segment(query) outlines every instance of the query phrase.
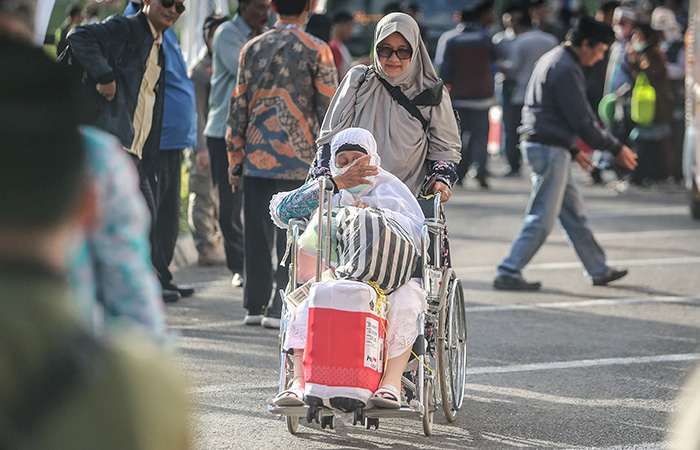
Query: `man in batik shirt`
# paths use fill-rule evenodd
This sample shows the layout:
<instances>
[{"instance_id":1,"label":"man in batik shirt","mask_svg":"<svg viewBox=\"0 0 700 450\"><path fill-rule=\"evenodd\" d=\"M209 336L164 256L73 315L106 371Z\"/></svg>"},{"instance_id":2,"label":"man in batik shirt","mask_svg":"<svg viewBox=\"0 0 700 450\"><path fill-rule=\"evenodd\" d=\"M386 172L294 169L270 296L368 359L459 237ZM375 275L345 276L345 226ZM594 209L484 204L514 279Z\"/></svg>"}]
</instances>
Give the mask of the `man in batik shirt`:
<instances>
[{"instance_id":1,"label":"man in batik shirt","mask_svg":"<svg viewBox=\"0 0 700 450\"><path fill-rule=\"evenodd\" d=\"M315 155L315 141L327 108L337 86L337 74L331 50L324 42L304 32L302 27L309 11L309 0L276 0L271 3L279 19L273 29L248 42L241 52L237 84L231 99L228 123L229 176L234 190L241 177L245 187L244 206L244 242L245 250L244 279L244 307L248 310L243 323L274 328L279 328L281 308L280 289L284 289L288 280L287 268L278 265L276 272L272 266L271 252L276 240L277 260L282 263L286 247L285 232L276 228L269 216L268 204L276 192L292 190L302 185ZM277 285L271 305L268 309L273 286L273 277Z\"/></svg>"}]
</instances>

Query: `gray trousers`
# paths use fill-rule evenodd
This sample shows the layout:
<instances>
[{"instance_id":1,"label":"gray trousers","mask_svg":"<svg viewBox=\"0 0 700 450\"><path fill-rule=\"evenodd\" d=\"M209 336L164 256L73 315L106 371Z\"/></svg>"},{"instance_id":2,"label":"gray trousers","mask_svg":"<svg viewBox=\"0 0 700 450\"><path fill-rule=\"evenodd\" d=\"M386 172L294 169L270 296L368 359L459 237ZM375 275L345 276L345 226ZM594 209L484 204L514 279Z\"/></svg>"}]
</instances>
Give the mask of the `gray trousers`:
<instances>
[{"instance_id":1,"label":"gray trousers","mask_svg":"<svg viewBox=\"0 0 700 450\"><path fill-rule=\"evenodd\" d=\"M189 176L189 193L188 220L194 239L197 250L201 252L206 247L212 245L218 245L219 239L219 232L217 214L217 206L212 183L211 172L209 168L199 168L195 159L195 152L191 149L186 149L185 152L187 172Z\"/></svg>"}]
</instances>

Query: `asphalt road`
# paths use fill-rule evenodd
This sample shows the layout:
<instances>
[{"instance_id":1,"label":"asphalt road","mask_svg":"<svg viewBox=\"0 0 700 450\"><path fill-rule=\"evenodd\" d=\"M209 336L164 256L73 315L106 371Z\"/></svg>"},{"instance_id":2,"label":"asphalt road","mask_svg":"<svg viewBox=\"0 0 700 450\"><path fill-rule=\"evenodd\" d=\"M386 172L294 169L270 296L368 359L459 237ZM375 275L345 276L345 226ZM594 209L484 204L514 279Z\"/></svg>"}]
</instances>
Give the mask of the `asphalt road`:
<instances>
[{"instance_id":1,"label":"asphalt road","mask_svg":"<svg viewBox=\"0 0 700 450\"><path fill-rule=\"evenodd\" d=\"M631 188L620 194L600 186L582 186L592 226L611 264L627 267L631 274L608 287L593 287L561 232L557 228L524 272L525 278L543 281L543 289L535 294L494 291L491 286L497 262L505 256L520 226L529 195L529 180L494 177L490 191L479 190L473 183L456 190L447 208L453 264L464 283L467 305L469 372L465 405L454 424L448 424L439 410L435 415L434 436L425 438L419 420L382 419L378 431L342 425L331 431L302 422L295 437L286 431L285 422L267 413L266 402L277 393L277 335L276 331L243 325L242 289L230 287L230 275L222 268L187 267L175 273L177 282L191 282L198 288L195 296L167 307L168 324L180 336L178 360L187 376L193 399L193 435L197 449L435 449L586 448L611 450L664 448L669 418L681 385L700 360L700 223L689 218L684 191L678 185L649 190Z\"/></svg>"}]
</instances>

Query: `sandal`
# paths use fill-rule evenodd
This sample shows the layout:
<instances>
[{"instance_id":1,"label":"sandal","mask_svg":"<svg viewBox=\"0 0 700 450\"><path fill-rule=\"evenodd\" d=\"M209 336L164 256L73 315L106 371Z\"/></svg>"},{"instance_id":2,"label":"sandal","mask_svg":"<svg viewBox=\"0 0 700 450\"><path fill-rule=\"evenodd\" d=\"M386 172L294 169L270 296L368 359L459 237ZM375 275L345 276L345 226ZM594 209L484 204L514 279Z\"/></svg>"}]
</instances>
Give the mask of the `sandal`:
<instances>
[{"instance_id":1,"label":"sandal","mask_svg":"<svg viewBox=\"0 0 700 450\"><path fill-rule=\"evenodd\" d=\"M304 389L300 387L293 387L278 394L272 401L273 405L278 406L302 406L305 404L303 400L304 396Z\"/></svg>"},{"instance_id":2,"label":"sandal","mask_svg":"<svg viewBox=\"0 0 700 450\"><path fill-rule=\"evenodd\" d=\"M374 393L370 399L375 408L390 409L398 409L401 407L400 398L400 394L397 389L393 386L387 384L381 387ZM387 394L392 395L393 399L386 397L380 396L380 394Z\"/></svg>"}]
</instances>

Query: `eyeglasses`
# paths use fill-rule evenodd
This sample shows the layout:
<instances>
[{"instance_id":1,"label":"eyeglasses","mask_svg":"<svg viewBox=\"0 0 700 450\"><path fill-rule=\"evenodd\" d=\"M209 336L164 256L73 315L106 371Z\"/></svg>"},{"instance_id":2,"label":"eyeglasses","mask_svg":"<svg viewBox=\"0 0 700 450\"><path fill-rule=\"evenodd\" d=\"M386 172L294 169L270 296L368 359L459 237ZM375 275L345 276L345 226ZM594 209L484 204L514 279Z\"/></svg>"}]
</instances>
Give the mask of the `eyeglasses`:
<instances>
[{"instance_id":1,"label":"eyeglasses","mask_svg":"<svg viewBox=\"0 0 700 450\"><path fill-rule=\"evenodd\" d=\"M393 48L386 46L380 46L376 48L378 56L382 58L390 58L395 52L397 57L401 60L405 60L410 59L412 55L412 49L401 48L394 50Z\"/></svg>"},{"instance_id":2,"label":"eyeglasses","mask_svg":"<svg viewBox=\"0 0 700 450\"><path fill-rule=\"evenodd\" d=\"M174 0L161 0L161 5L166 9L170 8L174 5L175 5L175 9L178 14L182 14L186 9L183 2L177 2Z\"/></svg>"}]
</instances>

